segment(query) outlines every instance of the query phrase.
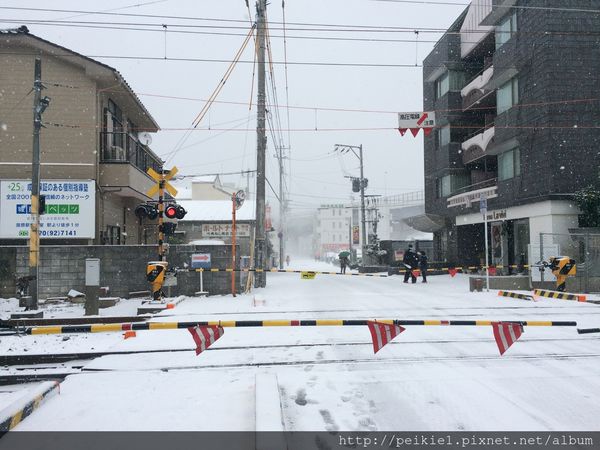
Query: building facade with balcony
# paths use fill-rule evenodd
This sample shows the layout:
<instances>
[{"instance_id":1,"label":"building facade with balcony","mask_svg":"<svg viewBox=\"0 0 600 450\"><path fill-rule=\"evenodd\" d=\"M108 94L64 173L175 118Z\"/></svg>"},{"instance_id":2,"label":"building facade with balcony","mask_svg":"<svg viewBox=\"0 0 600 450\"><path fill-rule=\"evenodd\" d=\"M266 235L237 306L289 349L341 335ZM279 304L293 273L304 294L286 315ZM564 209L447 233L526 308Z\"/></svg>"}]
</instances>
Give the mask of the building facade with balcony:
<instances>
[{"instance_id":1,"label":"building facade with balcony","mask_svg":"<svg viewBox=\"0 0 600 450\"><path fill-rule=\"evenodd\" d=\"M572 200L572 194L597 179L600 162L600 107L597 99L600 88L600 50L598 36L581 31L600 29L600 15L586 13L583 9L600 6L600 1L544 2L543 8L536 8L542 3L532 0L479 0L471 3L447 31L424 61L424 111L436 111L437 131L424 138L426 215L430 220L426 231L434 232L434 259L459 264L480 264L485 258L483 215L479 211L479 197L487 197L490 261L495 264L518 264L522 257L531 260L538 256L527 254L532 247L539 244L540 233L565 233L578 226L578 210Z\"/></svg>"},{"instance_id":2,"label":"building facade with balcony","mask_svg":"<svg viewBox=\"0 0 600 450\"><path fill-rule=\"evenodd\" d=\"M141 202L150 200L145 193L155 182L145 173L150 167L157 171L162 169L162 161L148 146L149 134L159 130L159 126L117 70L111 67L31 34L24 26L18 29L0 31L0 99L0 180L31 180L32 146L32 113L33 95L29 95L34 81L34 62L36 57L41 59L43 88L42 95L50 97L50 104L43 115L44 127L40 133L41 163L41 180L55 183L59 180L84 180L93 184L93 230L82 239L74 238L42 239L42 243L65 244L135 244L155 242L156 224L141 222L134 214L135 207ZM15 244L25 243L22 239L9 241Z\"/></svg>"}]
</instances>

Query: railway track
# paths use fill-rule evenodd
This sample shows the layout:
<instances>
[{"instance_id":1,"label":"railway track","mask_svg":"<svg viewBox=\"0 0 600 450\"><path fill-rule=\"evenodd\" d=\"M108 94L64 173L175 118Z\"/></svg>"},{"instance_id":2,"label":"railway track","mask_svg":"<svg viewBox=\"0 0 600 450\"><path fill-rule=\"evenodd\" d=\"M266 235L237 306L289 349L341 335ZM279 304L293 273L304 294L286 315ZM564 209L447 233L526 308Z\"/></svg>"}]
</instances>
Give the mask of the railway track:
<instances>
[{"instance_id":1,"label":"railway track","mask_svg":"<svg viewBox=\"0 0 600 450\"><path fill-rule=\"evenodd\" d=\"M123 356L141 354L176 353L194 351L193 347L185 348L131 351L95 352L40 355L10 355L0 357L0 366L4 367L0 372L0 385L14 384L45 380L63 379L69 375L99 372L118 372L122 369L98 369L86 368L87 364L97 358L104 356ZM426 363L445 361L475 362L490 360L497 360L498 356L472 356L458 355L454 356L404 357L380 359L367 358L357 359L311 359L295 361L273 361L208 365L182 366L169 366L142 370L158 370L167 371L171 370L202 369L225 369L247 367L267 367L335 364L359 364ZM300 344L285 344L217 347L205 350L212 351L265 350L272 349L359 346L371 347L372 342L355 342ZM599 358L600 354L592 353L542 353L544 354L505 356L504 358L524 360ZM469 343L486 343L491 339L437 339L435 340L390 342L388 346L407 345L454 344ZM561 342L582 340L580 338L533 338L521 341L521 345L534 342ZM600 340L600 337L592 337L585 340ZM66 365L70 361L74 363Z\"/></svg>"},{"instance_id":2,"label":"railway track","mask_svg":"<svg viewBox=\"0 0 600 450\"><path fill-rule=\"evenodd\" d=\"M470 356L459 355L455 356L407 357L379 359L367 358L345 359L310 359L294 361L280 361L202 365L188 366L169 366L146 369L97 369L74 366L61 372L43 373L50 368L34 369L34 373L20 373L0 375L0 385L6 385L45 380L62 380L70 375L84 375L94 373L110 373L134 371L144 372L153 371L198 370L251 368L305 366L363 364L368 365L385 365L403 363L421 363L425 364L443 362L478 363L484 361L498 361L498 356ZM504 359L528 361L537 361L550 359L555 360L571 360L600 358L600 353L588 354L543 353L545 354L505 356Z\"/></svg>"}]
</instances>

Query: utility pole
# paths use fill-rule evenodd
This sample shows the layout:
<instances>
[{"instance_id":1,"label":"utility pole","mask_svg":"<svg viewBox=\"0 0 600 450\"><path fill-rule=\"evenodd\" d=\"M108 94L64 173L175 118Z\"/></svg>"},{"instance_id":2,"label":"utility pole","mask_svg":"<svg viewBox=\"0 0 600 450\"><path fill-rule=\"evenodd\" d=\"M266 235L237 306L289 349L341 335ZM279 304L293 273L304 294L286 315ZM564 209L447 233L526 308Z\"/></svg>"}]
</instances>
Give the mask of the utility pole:
<instances>
[{"instance_id":1,"label":"utility pole","mask_svg":"<svg viewBox=\"0 0 600 450\"><path fill-rule=\"evenodd\" d=\"M359 159L360 165L360 184L361 206L361 235L362 241L361 248L363 265L364 265L366 258L367 239L366 228L365 205L365 195L364 191L369 181L364 178L363 153L362 144L358 146L339 144L335 144L335 150L339 150L343 153L350 151ZM359 155L354 151L359 149Z\"/></svg>"},{"instance_id":2,"label":"utility pole","mask_svg":"<svg viewBox=\"0 0 600 450\"><path fill-rule=\"evenodd\" d=\"M28 309L38 310L38 289L39 285L38 281L40 248L40 238L39 234L40 222L40 132L42 125L42 115L51 100L47 97L41 98L41 92L43 88L41 76L41 58L35 58L34 77L33 130L32 176L31 193L31 212L32 220L29 239L29 268L31 304Z\"/></svg>"},{"instance_id":3,"label":"utility pole","mask_svg":"<svg viewBox=\"0 0 600 450\"><path fill-rule=\"evenodd\" d=\"M284 268L283 262L285 255L285 247L284 240L287 236L286 237L285 222L285 217L286 211L285 211L284 188L283 189L284 177L283 152L284 148L280 147L279 151L277 154L279 165L279 210L280 224L278 236L279 240L279 268L282 269Z\"/></svg>"},{"instance_id":4,"label":"utility pole","mask_svg":"<svg viewBox=\"0 0 600 450\"><path fill-rule=\"evenodd\" d=\"M257 10L256 18L257 22L257 34L256 45L258 46L257 53L257 65L258 73L257 80L258 84L257 95L257 170L256 193L256 220L255 259L254 264L256 270L265 269L266 255L265 208L265 183L266 175L265 170L266 138L265 71L265 53L266 41L265 36L266 4L266 0L257 0L256 6ZM266 274L262 270L255 272L255 287L266 287Z\"/></svg>"},{"instance_id":5,"label":"utility pole","mask_svg":"<svg viewBox=\"0 0 600 450\"><path fill-rule=\"evenodd\" d=\"M361 210L362 232L362 260L364 265L366 258L367 238L366 229L365 206L365 195L364 191L366 186L365 185L363 161L363 154L362 143L359 147L360 173L361 201Z\"/></svg>"}]
</instances>

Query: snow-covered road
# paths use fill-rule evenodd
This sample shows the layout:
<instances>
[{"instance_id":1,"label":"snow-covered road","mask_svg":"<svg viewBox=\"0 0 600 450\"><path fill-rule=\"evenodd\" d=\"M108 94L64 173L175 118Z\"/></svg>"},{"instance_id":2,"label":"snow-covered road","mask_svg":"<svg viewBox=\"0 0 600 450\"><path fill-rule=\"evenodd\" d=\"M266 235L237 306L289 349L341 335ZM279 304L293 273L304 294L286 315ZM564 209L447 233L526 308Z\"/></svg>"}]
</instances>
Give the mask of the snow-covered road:
<instances>
[{"instance_id":1,"label":"snow-covered road","mask_svg":"<svg viewBox=\"0 0 600 450\"><path fill-rule=\"evenodd\" d=\"M598 335L578 335L574 327L527 327L521 339L500 358L490 327L454 327L412 326L374 356L368 327L355 327L225 328L225 335L200 356L195 356L193 342L187 330L137 332L137 338L124 340L119 334L73 336L70 351L87 351L91 346L100 351L179 349L173 352L102 356L87 364L83 373L69 376L62 384L60 393L18 426L16 430L244 430L267 429L304 430L393 430L599 430L600 352ZM403 285L401 277L377 278L317 275L315 280L301 280L298 274L268 274L268 288L235 297L190 298L154 320L167 321L217 320L385 318L412 319L576 320L581 328L600 326L600 305L545 299L536 302L500 297L495 293L469 293L467 276L435 276L427 284ZM60 347L62 336L27 336L49 349ZM332 270L332 266L302 260L292 266L299 269Z\"/></svg>"}]
</instances>

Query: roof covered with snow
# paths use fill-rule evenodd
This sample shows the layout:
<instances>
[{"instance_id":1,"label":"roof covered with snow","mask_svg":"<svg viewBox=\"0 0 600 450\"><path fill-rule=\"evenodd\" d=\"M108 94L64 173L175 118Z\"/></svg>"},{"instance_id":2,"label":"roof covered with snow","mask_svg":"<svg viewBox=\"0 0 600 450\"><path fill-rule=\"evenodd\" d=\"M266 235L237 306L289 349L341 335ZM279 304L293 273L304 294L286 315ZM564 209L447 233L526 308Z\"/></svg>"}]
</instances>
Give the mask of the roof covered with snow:
<instances>
[{"instance_id":1,"label":"roof covered with snow","mask_svg":"<svg viewBox=\"0 0 600 450\"><path fill-rule=\"evenodd\" d=\"M199 221L203 222L216 221L231 221L232 217L232 202L228 200L218 201L220 200L179 200L178 203L186 209L187 213L185 218L180 221ZM245 201L241 208L237 210L236 217L237 221L253 221L255 216L255 205L254 201Z\"/></svg>"}]
</instances>

